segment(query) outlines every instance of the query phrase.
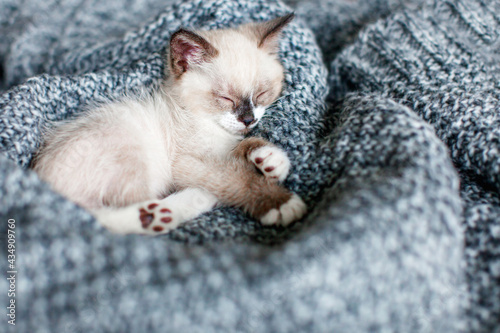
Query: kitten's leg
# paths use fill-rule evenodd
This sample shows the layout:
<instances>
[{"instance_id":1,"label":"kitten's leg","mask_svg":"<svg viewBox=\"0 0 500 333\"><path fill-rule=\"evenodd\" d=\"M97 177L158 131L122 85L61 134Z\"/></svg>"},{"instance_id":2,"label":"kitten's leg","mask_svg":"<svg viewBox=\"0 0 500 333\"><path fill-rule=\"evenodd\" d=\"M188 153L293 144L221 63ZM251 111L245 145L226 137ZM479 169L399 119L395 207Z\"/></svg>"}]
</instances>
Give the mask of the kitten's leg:
<instances>
[{"instance_id":1,"label":"kitten's leg","mask_svg":"<svg viewBox=\"0 0 500 333\"><path fill-rule=\"evenodd\" d=\"M290 162L286 153L281 149L268 142L263 139L254 137L250 137L242 141L237 147L234 152L238 156L245 158L259 170L261 171L264 176L270 180L279 181L284 181L288 175L290 167Z\"/></svg>"},{"instance_id":2,"label":"kitten's leg","mask_svg":"<svg viewBox=\"0 0 500 333\"><path fill-rule=\"evenodd\" d=\"M290 191L256 172L254 167L246 159L235 156L221 160L202 158L184 155L178 157L174 164L173 170L174 174L174 182L182 186L193 187L203 187L215 195L221 203L243 209L266 225L276 224L287 225L296 220L300 219L306 212L306 206L298 196Z\"/></svg>"},{"instance_id":3,"label":"kitten's leg","mask_svg":"<svg viewBox=\"0 0 500 333\"><path fill-rule=\"evenodd\" d=\"M263 173L267 180L283 182L288 175L290 167L290 162L286 153L281 149L269 142L261 138L251 137L242 141L237 147L234 152L237 156L245 158ZM278 208L273 208L265 215L260 218L263 225L281 224L286 225L293 221L302 217L305 213L307 208L299 196L293 193L291 198L285 203Z\"/></svg>"},{"instance_id":4,"label":"kitten's leg","mask_svg":"<svg viewBox=\"0 0 500 333\"><path fill-rule=\"evenodd\" d=\"M98 221L105 227L113 232L123 234L139 234L156 235L166 233L174 229L183 223L213 208L217 201L216 197L204 190L196 188L188 188L173 194L161 200L152 200L143 202L120 208L112 208L108 207L102 208L93 212Z\"/></svg>"}]
</instances>

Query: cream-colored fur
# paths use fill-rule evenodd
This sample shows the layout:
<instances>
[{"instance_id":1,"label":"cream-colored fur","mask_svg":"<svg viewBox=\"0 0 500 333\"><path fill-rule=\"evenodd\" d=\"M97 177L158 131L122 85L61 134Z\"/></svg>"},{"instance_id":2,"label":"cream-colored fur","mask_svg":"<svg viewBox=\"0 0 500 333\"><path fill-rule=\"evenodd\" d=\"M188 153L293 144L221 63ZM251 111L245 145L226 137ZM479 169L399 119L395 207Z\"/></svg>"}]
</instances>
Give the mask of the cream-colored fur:
<instances>
[{"instance_id":1,"label":"cream-colored fur","mask_svg":"<svg viewBox=\"0 0 500 333\"><path fill-rule=\"evenodd\" d=\"M298 197L276 183L286 178L290 165L285 152L261 139L241 139L260 121L266 109L279 95L282 89L283 69L275 55L280 30L289 22L292 15L259 24L250 24L233 29L191 32L182 30L172 36L168 64L168 78L157 91L141 96L127 97L115 102L92 109L76 119L59 124L47 133L45 141L34 162L34 168L41 178L50 183L54 189L91 211L102 225L114 232L125 233L159 234L167 232L184 222L212 208L217 202L241 208L266 224L287 224L302 217L305 212L305 204Z\"/></svg>"}]
</instances>

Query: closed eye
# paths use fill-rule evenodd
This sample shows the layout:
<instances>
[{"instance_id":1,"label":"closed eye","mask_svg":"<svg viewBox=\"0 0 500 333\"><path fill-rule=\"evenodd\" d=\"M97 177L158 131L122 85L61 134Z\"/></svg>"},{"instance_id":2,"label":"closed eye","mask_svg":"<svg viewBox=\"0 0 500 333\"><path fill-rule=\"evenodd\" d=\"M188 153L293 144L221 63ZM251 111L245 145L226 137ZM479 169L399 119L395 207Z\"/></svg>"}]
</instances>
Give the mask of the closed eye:
<instances>
[{"instance_id":1,"label":"closed eye","mask_svg":"<svg viewBox=\"0 0 500 333\"><path fill-rule=\"evenodd\" d=\"M267 90L263 92L258 95L257 94L256 101L258 104L259 100L263 98L265 94L269 92L269 90Z\"/></svg>"},{"instance_id":2,"label":"closed eye","mask_svg":"<svg viewBox=\"0 0 500 333\"><path fill-rule=\"evenodd\" d=\"M220 98L224 100L233 104L233 106L234 108L236 104L235 103L231 98L224 96L219 96Z\"/></svg>"}]
</instances>

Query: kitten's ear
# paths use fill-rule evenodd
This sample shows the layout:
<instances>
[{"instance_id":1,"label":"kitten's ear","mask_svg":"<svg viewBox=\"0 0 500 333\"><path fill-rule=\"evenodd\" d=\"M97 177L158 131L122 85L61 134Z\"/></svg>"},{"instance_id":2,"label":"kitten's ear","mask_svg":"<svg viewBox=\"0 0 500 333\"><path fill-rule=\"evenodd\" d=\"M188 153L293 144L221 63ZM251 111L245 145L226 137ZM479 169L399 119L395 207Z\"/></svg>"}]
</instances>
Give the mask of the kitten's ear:
<instances>
[{"instance_id":1,"label":"kitten's ear","mask_svg":"<svg viewBox=\"0 0 500 333\"><path fill-rule=\"evenodd\" d=\"M261 23L256 24L254 27L255 31L258 41L258 47L266 50L272 53L276 51L279 45L279 38L282 31L286 25L287 25L294 19L295 15L294 13L290 13L286 15L269 21Z\"/></svg>"},{"instance_id":2,"label":"kitten's ear","mask_svg":"<svg viewBox=\"0 0 500 333\"><path fill-rule=\"evenodd\" d=\"M180 77L185 72L194 65L201 64L210 60L218 55L218 50L214 47L205 39L201 36L188 30L180 29L171 36L170 43L170 67L171 71L176 77Z\"/></svg>"}]
</instances>

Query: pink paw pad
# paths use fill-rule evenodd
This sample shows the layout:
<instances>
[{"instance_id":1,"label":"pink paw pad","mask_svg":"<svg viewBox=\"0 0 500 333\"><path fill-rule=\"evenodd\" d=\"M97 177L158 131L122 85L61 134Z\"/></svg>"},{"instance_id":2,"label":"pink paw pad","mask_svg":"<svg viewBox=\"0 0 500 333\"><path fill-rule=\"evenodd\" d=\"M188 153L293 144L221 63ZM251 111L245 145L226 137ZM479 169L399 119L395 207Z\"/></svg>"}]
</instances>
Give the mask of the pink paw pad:
<instances>
[{"instance_id":1,"label":"pink paw pad","mask_svg":"<svg viewBox=\"0 0 500 333\"><path fill-rule=\"evenodd\" d=\"M172 218L170 217L164 217L159 220L164 223L168 223L172 222Z\"/></svg>"},{"instance_id":2,"label":"pink paw pad","mask_svg":"<svg viewBox=\"0 0 500 333\"><path fill-rule=\"evenodd\" d=\"M172 216L170 216L172 213L171 209L167 208L159 208L159 203L151 203L145 208L139 208L139 217L143 229L149 229L155 232L161 232L165 230L165 227L158 224L167 224L172 222L173 220Z\"/></svg>"},{"instance_id":3,"label":"pink paw pad","mask_svg":"<svg viewBox=\"0 0 500 333\"><path fill-rule=\"evenodd\" d=\"M147 212L144 208L142 208L138 211L140 212L140 217L139 217L143 228L148 228L146 227L150 226L154 219L154 214L152 213Z\"/></svg>"}]
</instances>

